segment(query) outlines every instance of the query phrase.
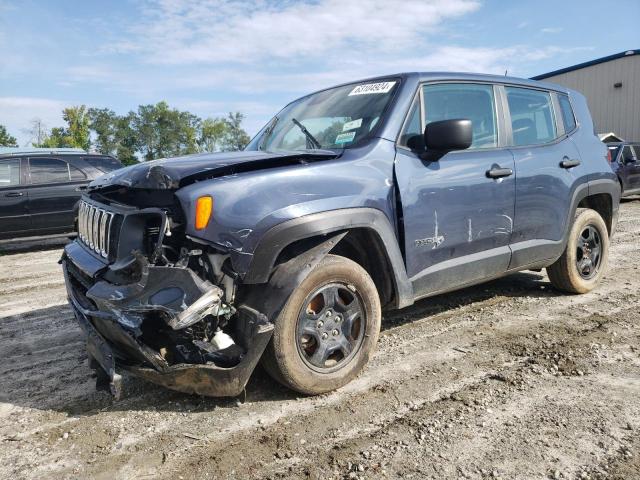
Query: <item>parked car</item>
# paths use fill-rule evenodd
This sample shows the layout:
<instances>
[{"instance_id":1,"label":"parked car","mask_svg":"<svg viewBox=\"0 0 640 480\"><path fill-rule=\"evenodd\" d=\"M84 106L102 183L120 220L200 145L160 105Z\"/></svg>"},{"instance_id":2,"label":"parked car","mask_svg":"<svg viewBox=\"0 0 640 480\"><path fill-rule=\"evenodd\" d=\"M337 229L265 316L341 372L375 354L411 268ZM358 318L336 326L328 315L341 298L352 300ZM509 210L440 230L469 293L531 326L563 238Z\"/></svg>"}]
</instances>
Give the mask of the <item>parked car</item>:
<instances>
[{"instance_id":1,"label":"parked car","mask_svg":"<svg viewBox=\"0 0 640 480\"><path fill-rule=\"evenodd\" d=\"M80 206L78 239L66 247L61 261L71 305L88 338L90 361L99 373L99 385L119 395L122 369L175 390L205 395L232 396L241 393L259 359L277 381L301 393L316 394L343 386L360 372L375 349L383 309L405 308L418 300L522 270L546 268L553 286L570 294L588 292L597 285L605 269L618 214L620 186L607 161L607 148L596 136L584 96L559 86L514 78L466 74L410 73L353 82L314 93L288 104L252 140L245 151L197 155L147 162L113 172L91 183Z\"/></svg>"},{"instance_id":2,"label":"parked car","mask_svg":"<svg viewBox=\"0 0 640 480\"><path fill-rule=\"evenodd\" d=\"M619 180L622 190L622 196L636 195L640 193L640 143L626 142L616 142L607 144L609 150L611 165Z\"/></svg>"},{"instance_id":3,"label":"parked car","mask_svg":"<svg viewBox=\"0 0 640 480\"><path fill-rule=\"evenodd\" d=\"M57 235L74 232L81 192L90 182L103 174L123 166L117 159L107 155L91 154L79 149L34 149L4 148L0 151L0 241L24 237Z\"/></svg>"}]
</instances>

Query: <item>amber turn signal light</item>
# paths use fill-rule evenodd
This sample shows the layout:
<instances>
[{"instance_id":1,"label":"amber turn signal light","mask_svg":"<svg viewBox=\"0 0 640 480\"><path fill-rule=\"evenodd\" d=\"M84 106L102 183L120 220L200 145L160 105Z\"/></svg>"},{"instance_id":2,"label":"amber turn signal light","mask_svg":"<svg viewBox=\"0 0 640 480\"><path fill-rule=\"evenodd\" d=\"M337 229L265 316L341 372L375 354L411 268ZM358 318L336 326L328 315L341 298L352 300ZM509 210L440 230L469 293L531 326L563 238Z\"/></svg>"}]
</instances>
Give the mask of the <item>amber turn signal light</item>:
<instances>
[{"instance_id":1,"label":"amber turn signal light","mask_svg":"<svg viewBox=\"0 0 640 480\"><path fill-rule=\"evenodd\" d=\"M197 199L196 203L195 214L195 226L196 230L202 230L207 226L211 216L213 205L213 200L211 196L202 196Z\"/></svg>"}]
</instances>

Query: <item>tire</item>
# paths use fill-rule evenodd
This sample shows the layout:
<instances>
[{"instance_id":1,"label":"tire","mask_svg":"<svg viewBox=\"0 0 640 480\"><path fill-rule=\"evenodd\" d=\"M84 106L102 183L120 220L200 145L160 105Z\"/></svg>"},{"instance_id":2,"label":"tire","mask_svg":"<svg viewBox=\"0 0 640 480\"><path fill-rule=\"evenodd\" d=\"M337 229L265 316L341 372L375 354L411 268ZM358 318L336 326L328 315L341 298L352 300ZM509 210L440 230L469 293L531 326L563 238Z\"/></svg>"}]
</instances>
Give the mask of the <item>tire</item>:
<instances>
[{"instance_id":1,"label":"tire","mask_svg":"<svg viewBox=\"0 0 640 480\"><path fill-rule=\"evenodd\" d=\"M594 289L599 282L607 266L609 250L609 240L608 231L604 221L598 213L591 209L578 209L575 216L569 235L567 246L561 257L553 264L546 269L550 280L554 287L564 292L579 294L586 293ZM596 244L599 248L598 259L595 258ZM593 237L593 241L588 239ZM585 247L586 243L590 247ZM584 262L579 265L579 261Z\"/></svg>"},{"instance_id":2,"label":"tire","mask_svg":"<svg viewBox=\"0 0 640 480\"><path fill-rule=\"evenodd\" d=\"M380 299L374 283L368 273L358 264L344 257L327 255L311 272L292 294L275 322L274 334L262 358L262 364L269 374L280 383L300 393L314 395L334 390L353 380L363 369L375 349L380 329L381 317Z\"/></svg>"}]
</instances>

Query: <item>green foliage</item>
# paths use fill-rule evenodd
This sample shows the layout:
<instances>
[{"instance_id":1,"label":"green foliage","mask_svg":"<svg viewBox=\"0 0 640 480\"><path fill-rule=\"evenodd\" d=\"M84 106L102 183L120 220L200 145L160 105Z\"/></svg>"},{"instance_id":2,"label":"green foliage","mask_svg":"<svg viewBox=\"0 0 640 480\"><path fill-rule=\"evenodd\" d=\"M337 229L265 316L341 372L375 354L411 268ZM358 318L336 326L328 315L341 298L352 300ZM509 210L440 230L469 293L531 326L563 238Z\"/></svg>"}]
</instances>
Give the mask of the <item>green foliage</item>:
<instances>
[{"instance_id":1,"label":"green foliage","mask_svg":"<svg viewBox=\"0 0 640 480\"><path fill-rule=\"evenodd\" d=\"M198 117L188 112L180 111L176 109L170 109L167 103L163 101L153 105L139 105L137 116L134 120L134 127L138 133L138 137L140 141L140 150L146 160L187 154L197 152L197 134L201 121Z\"/></svg>"},{"instance_id":2,"label":"green foliage","mask_svg":"<svg viewBox=\"0 0 640 480\"><path fill-rule=\"evenodd\" d=\"M232 151L240 150L244 149L249 142L250 138L244 129L241 128L241 124L245 116L239 112L232 113L230 112L224 121L226 125L226 134L224 135L222 144L223 150Z\"/></svg>"},{"instance_id":3,"label":"green foliage","mask_svg":"<svg viewBox=\"0 0 640 480\"><path fill-rule=\"evenodd\" d=\"M89 127L90 121L85 104L80 106L70 107L63 109L63 118L67 125L66 127L56 127L52 128L50 134L37 146L48 148L80 148L86 150L90 149L90 129Z\"/></svg>"},{"instance_id":4,"label":"green foliage","mask_svg":"<svg viewBox=\"0 0 640 480\"><path fill-rule=\"evenodd\" d=\"M37 146L47 148L62 148L71 147L70 138L68 134L66 129L61 127L55 127L51 129L50 134L44 138L44 140Z\"/></svg>"},{"instance_id":5,"label":"green foliage","mask_svg":"<svg viewBox=\"0 0 640 480\"><path fill-rule=\"evenodd\" d=\"M223 119L217 118L207 118L201 122L199 135L197 140L198 150L201 152L214 152L221 144L227 132L227 124Z\"/></svg>"},{"instance_id":6,"label":"green foliage","mask_svg":"<svg viewBox=\"0 0 640 480\"><path fill-rule=\"evenodd\" d=\"M139 146L139 140L138 133L133 126L136 116L135 112L130 112L126 115L116 117L114 122L116 147L116 157L125 165L129 165L139 162L136 156Z\"/></svg>"},{"instance_id":7,"label":"green foliage","mask_svg":"<svg viewBox=\"0 0 640 480\"><path fill-rule=\"evenodd\" d=\"M89 127L95 134L95 138L94 146L99 153L113 155L116 151L118 147L118 142L116 138L117 122L118 118L114 111L106 108L90 108L88 111Z\"/></svg>"},{"instance_id":8,"label":"green foliage","mask_svg":"<svg viewBox=\"0 0 640 480\"><path fill-rule=\"evenodd\" d=\"M9 134L5 126L1 125L0 126L0 146L11 147L18 147L16 138Z\"/></svg>"},{"instance_id":9,"label":"green foliage","mask_svg":"<svg viewBox=\"0 0 640 480\"><path fill-rule=\"evenodd\" d=\"M208 118L204 120L189 112L171 108L166 102L162 101L156 104L140 105L136 112L132 111L125 115L117 115L114 111L107 108L87 108L83 105L64 109L63 116L66 126L53 128L45 135L40 134L40 127L37 136L40 140L35 146L52 148L73 147L89 150L92 146L100 153L114 155L125 165L136 163L140 158L146 160L183 155L200 152L213 152L219 149L234 150L244 149L250 138L241 126L244 116L240 112L230 113L226 119Z\"/></svg>"},{"instance_id":10,"label":"green foliage","mask_svg":"<svg viewBox=\"0 0 640 480\"><path fill-rule=\"evenodd\" d=\"M63 118L68 126L66 132L70 146L76 148L81 148L85 150L89 149L91 144L89 126L90 120L87 112L87 108L84 104L80 106L70 107L63 110Z\"/></svg>"}]
</instances>

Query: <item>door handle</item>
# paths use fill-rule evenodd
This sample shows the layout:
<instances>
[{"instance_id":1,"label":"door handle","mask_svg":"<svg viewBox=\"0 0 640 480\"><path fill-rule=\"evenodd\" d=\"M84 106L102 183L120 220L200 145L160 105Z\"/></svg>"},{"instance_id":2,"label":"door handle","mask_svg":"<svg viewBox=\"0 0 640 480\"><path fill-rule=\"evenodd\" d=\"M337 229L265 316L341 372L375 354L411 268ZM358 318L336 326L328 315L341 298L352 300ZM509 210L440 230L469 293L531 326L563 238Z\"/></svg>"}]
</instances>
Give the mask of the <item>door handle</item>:
<instances>
[{"instance_id":1,"label":"door handle","mask_svg":"<svg viewBox=\"0 0 640 480\"><path fill-rule=\"evenodd\" d=\"M569 169L580 165L582 161L575 159L571 159L573 160L568 159L564 159L564 160L560 162L560 167L565 169Z\"/></svg>"},{"instance_id":2,"label":"door handle","mask_svg":"<svg viewBox=\"0 0 640 480\"><path fill-rule=\"evenodd\" d=\"M513 174L513 170L509 168L492 168L486 172L487 177L495 179L500 178L511 176Z\"/></svg>"},{"instance_id":3,"label":"door handle","mask_svg":"<svg viewBox=\"0 0 640 480\"><path fill-rule=\"evenodd\" d=\"M10 192L5 194L5 197L19 197L23 196L23 193L21 192Z\"/></svg>"}]
</instances>

